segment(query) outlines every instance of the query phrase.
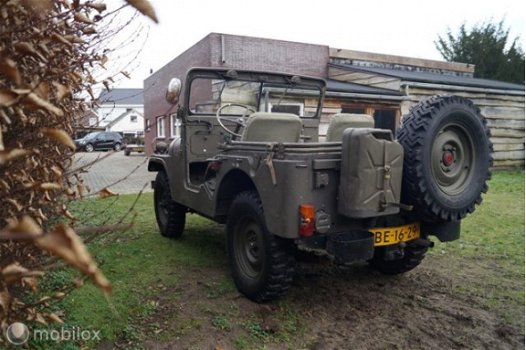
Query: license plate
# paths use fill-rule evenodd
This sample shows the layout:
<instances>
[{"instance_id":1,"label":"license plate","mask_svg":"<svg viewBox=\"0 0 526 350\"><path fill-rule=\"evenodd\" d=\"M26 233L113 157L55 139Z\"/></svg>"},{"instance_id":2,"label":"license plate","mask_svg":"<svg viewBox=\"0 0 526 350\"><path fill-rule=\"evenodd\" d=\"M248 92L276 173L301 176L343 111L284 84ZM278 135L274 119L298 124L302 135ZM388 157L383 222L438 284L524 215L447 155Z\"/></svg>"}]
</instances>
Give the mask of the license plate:
<instances>
[{"instance_id":1,"label":"license plate","mask_svg":"<svg viewBox=\"0 0 526 350\"><path fill-rule=\"evenodd\" d=\"M401 242L405 242L410 241L416 239L420 237L420 223L413 223L411 224L395 227L375 228L368 230L373 233L374 239L374 246L383 246L397 244Z\"/></svg>"}]
</instances>

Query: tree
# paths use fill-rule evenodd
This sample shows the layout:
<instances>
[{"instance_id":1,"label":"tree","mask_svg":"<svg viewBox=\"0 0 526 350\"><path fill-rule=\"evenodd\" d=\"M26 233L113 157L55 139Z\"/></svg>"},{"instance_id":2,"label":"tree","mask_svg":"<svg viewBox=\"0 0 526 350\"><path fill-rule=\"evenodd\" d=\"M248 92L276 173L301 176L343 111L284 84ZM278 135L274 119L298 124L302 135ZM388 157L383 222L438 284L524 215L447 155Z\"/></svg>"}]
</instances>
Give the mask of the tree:
<instances>
[{"instance_id":1,"label":"tree","mask_svg":"<svg viewBox=\"0 0 526 350\"><path fill-rule=\"evenodd\" d=\"M519 38L517 37L510 42L509 33L509 28L505 27L503 19L498 23L494 23L490 21L475 25L471 30L467 29L465 24L461 25L457 33L453 33L450 28L444 36L439 35L437 40L434 42L437 49L446 61L451 61L475 64L475 77L505 81L515 83L524 84L525 66L525 57L524 52L519 43Z\"/></svg>"}]
</instances>

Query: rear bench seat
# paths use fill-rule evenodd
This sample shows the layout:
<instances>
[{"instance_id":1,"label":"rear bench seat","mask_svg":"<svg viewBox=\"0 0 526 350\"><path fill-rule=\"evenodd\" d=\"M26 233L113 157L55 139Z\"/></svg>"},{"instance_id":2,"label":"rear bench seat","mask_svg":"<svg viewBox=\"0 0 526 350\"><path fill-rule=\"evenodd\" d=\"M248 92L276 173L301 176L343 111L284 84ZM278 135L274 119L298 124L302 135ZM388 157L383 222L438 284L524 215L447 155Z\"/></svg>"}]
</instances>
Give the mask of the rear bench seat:
<instances>
[{"instance_id":1,"label":"rear bench seat","mask_svg":"<svg viewBox=\"0 0 526 350\"><path fill-rule=\"evenodd\" d=\"M348 128L374 128L374 118L366 114L352 114L340 113L334 115L329 124L326 137L326 142L342 142L343 131Z\"/></svg>"}]
</instances>

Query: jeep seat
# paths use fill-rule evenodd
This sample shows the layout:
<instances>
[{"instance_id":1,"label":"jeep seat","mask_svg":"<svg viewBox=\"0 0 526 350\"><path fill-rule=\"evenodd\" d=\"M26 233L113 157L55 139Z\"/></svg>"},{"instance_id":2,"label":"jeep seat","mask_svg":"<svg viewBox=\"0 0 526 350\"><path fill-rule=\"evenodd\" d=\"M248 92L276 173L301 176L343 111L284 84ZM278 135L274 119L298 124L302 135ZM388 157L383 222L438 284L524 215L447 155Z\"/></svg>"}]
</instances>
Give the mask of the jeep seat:
<instances>
[{"instance_id":1,"label":"jeep seat","mask_svg":"<svg viewBox=\"0 0 526 350\"><path fill-rule=\"evenodd\" d=\"M301 119L297 115L285 113L278 113L258 112L252 114L248 119L245 127L243 131L241 141L256 142L287 142L292 143L299 142L302 125Z\"/></svg>"},{"instance_id":2,"label":"jeep seat","mask_svg":"<svg viewBox=\"0 0 526 350\"><path fill-rule=\"evenodd\" d=\"M352 114L340 113L334 115L329 124L326 137L326 142L342 142L343 131L348 128L374 128L374 118L366 114Z\"/></svg>"}]
</instances>

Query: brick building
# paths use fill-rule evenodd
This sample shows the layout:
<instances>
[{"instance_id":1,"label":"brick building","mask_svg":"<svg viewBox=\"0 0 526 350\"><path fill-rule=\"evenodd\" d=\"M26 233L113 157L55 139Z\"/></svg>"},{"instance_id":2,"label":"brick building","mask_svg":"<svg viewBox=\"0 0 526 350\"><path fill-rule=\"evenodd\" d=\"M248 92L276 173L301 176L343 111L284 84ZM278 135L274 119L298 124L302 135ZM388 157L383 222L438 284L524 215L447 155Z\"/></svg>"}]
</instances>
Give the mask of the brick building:
<instances>
[{"instance_id":1,"label":"brick building","mask_svg":"<svg viewBox=\"0 0 526 350\"><path fill-rule=\"evenodd\" d=\"M324 135L330 117L338 112L357 113L366 113L374 116L376 127L396 130L400 124L400 120L410 107L426 96L437 94L456 94L470 98L479 106L488 120L495 146L494 158L496 166L524 165L524 86L482 79L473 78L475 67L469 64L438 61L337 49L328 46L215 33L211 33L149 77L144 81L145 119L145 141L147 153L151 153L156 140L169 141L178 135L180 123L174 116L177 106L172 106L165 101L165 90L171 77L179 77L183 82L187 71L193 67L216 67L283 72L324 78L327 82L327 91L319 133Z\"/></svg>"}]
</instances>

